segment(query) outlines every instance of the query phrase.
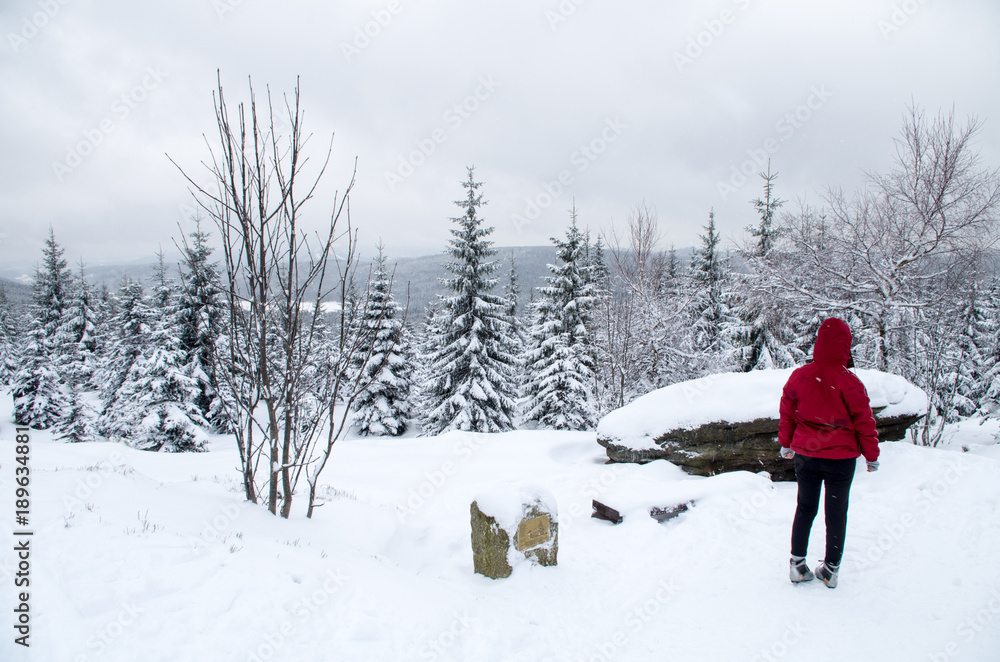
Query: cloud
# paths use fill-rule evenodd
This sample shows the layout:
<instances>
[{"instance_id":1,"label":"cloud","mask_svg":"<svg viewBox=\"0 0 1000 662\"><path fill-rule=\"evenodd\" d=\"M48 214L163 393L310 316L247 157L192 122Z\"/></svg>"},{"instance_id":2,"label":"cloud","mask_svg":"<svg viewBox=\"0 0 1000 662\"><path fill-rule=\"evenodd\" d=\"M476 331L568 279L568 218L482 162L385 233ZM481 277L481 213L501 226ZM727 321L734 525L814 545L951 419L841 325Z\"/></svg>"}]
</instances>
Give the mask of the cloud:
<instances>
[{"instance_id":1,"label":"cloud","mask_svg":"<svg viewBox=\"0 0 1000 662\"><path fill-rule=\"evenodd\" d=\"M981 146L994 167L1000 157L1000 119L986 116L998 103L992 80L1000 60L1000 9L989 0L806 3L789 0L718 0L708 3L523 0L425 3L402 0L331 3L314 1L183 0L167 5L53 0L60 9L15 50L11 42L46 2L7 2L0 16L9 30L0 76L6 99L0 110L0 136L5 152L0 167L0 263L31 268L50 224L71 259L105 263L152 255L159 245L169 246L190 208L184 180L163 155L167 152L188 171L198 172L214 129L211 96L218 68L231 102L247 99L247 78L252 75L257 93L287 94L300 76L314 159L321 160L330 134L335 133L332 166L309 215L318 224L326 220L335 189L344 189L357 156L359 176L351 211L365 244L383 237L394 255L433 253L444 247L466 165L475 164L490 204L483 210L499 245L540 245L562 230L574 198L584 225L605 227L643 200L657 208L669 243L692 245L712 207L724 236L736 239L754 217L748 201L759 193L754 178L724 197L719 186L772 139L780 146L771 152L780 197L812 196L825 185L856 186L863 171L886 168L905 107L912 100L932 111L951 108L986 119ZM566 170L573 179L529 225L513 219ZM606 123L618 118L628 126L582 169L573 156L599 142ZM831 96L790 134L780 124L823 86ZM418 159L412 173L393 188L385 176ZM489 94L476 96L484 78L499 83ZM434 152L410 158L431 140ZM78 163L59 176L68 159Z\"/></svg>"}]
</instances>

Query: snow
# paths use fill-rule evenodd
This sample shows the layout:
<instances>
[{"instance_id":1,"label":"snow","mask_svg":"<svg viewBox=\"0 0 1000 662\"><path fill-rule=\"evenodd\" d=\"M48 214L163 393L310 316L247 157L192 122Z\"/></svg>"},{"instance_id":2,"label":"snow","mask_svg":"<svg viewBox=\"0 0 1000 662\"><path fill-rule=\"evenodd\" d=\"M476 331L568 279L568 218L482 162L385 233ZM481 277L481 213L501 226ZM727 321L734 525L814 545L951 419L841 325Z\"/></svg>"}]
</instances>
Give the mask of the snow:
<instances>
[{"instance_id":1,"label":"snow","mask_svg":"<svg viewBox=\"0 0 1000 662\"><path fill-rule=\"evenodd\" d=\"M926 413L929 405L929 399L924 391L900 376L869 369L859 369L855 372L865 386L873 409L884 407L878 414L879 417L889 417L909 415L917 415Z\"/></svg>"},{"instance_id":2,"label":"snow","mask_svg":"<svg viewBox=\"0 0 1000 662\"><path fill-rule=\"evenodd\" d=\"M695 429L706 423L724 421L731 423L748 422L760 419L777 419L782 390L793 369L755 371L748 373L722 373L671 385L640 397L624 407L609 413L598 424L597 435L638 450L656 448L655 438L670 430ZM867 389L873 410L885 406L879 417L926 413L928 402L926 393L899 376L872 370L856 370L857 375Z\"/></svg>"},{"instance_id":3,"label":"snow","mask_svg":"<svg viewBox=\"0 0 1000 662\"><path fill-rule=\"evenodd\" d=\"M481 512L494 518L500 527L508 532L513 533L522 517L524 507L536 504L543 510L551 515L551 521L558 521L558 512L556 498L546 489L537 485L511 483L506 485L497 486L479 493L473 498Z\"/></svg>"},{"instance_id":4,"label":"snow","mask_svg":"<svg viewBox=\"0 0 1000 662\"><path fill-rule=\"evenodd\" d=\"M320 311L325 314L338 313L342 307L340 301L325 301L320 303ZM303 301L301 305L302 310L312 312L315 308L315 303L311 301ZM244 309L249 310L251 306L250 301L242 301L240 305Z\"/></svg>"},{"instance_id":5,"label":"snow","mask_svg":"<svg viewBox=\"0 0 1000 662\"><path fill-rule=\"evenodd\" d=\"M592 432L519 431L500 434L451 433L426 438L347 438L337 443L321 490L327 502L307 521L298 507L287 522L242 499L235 446L230 438L212 437L204 454L146 453L113 443L62 444L41 432L32 433L32 649L12 645L12 422L0 417L0 611L7 615L0 660L257 662L438 660L445 661L692 661L774 659L809 662L852 660L1000 660L1000 516L1000 463L996 458L950 449L918 448L903 442L883 444L880 471L855 476L841 585L833 592L816 582L794 587L787 579L788 542L795 505L795 486L741 471L707 478L689 476L664 460L642 465L607 465ZM518 565L509 579L491 580L473 573L468 506L478 494L513 484L536 485L550 492L560 508L559 566ZM648 508L693 501L690 510L661 526L649 517ZM588 517L592 498L619 509L626 519L618 526ZM822 555L823 523L817 520L810 543L810 563ZM949 430L955 449L969 430Z\"/></svg>"},{"instance_id":6,"label":"snow","mask_svg":"<svg viewBox=\"0 0 1000 662\"><path fill-rule=\"evenodd\" d=\"M948 426L942 436L941 447L946 449L982 455L1000 460L1000 420L992 418L973 417Z\"/></svg>"}]
</instances>

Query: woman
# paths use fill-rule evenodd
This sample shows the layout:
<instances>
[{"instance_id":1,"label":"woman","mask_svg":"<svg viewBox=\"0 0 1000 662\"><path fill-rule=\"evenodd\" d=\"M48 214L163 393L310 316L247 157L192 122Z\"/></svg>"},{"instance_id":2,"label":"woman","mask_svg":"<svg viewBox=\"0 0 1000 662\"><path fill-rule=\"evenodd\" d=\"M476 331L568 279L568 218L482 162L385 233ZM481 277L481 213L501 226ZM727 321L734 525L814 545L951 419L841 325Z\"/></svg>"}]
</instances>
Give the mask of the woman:
<instances>
[{"instance_id":1,"label":"woman","mask_svg":"<svg viewBox=\"0 0 1000 662\"><path fill-rule=\"evenodd\" d=\"M877 471L879 451L876 428L867 393L862 383L848 368L853 366L850 352L852 336L848 325L840 319L830 318L821 323L813 352L813 362L794 370L784 388L780 404L779 442L783 459L794 459L798 489L797 506L792 531L791 545L790 578L793 583L808 581L817 576L830 588L836 588L846 530L849 494L858 455L864 455L869 471ZM812 573L805 560L811 526L818 510L820 491L825 484L826 553L824 561Z\"/></svg>"}]
</instances>

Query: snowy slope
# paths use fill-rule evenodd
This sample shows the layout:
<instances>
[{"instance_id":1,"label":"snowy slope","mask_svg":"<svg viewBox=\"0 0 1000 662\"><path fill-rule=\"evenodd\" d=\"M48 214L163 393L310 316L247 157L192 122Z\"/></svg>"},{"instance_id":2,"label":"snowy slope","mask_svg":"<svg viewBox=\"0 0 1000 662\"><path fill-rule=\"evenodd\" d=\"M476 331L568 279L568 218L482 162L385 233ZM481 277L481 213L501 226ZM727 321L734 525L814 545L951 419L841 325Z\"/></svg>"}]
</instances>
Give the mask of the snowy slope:
<instances>
[{"instance_id":1,"label":"snowy slope","mask_svg":"<svg viewBox=\"0 0 1000 662\"><path fill-rule=\"evenodd\" d=\"M450 434L434 438L341 441L326 476L331 499L312 520L283 521L240 499L236 452L225 438L215 439L203 455L146 454L114 444L63 445L38 432L33 435L34 633L30 656L12 646L10 624L4 624L0 659L51 661L443 660L747 660L777 658L785 660L923 660L954 647L953 660L1000 660L1000 512L1000 463L988 457L897 443L884 446L881 472L856 476L842 582L833 592L818 584L792 586L787 579L787 549L796 488L747 473L692 478L663 460L644 465L607 465L592 433L518 432L499 435ZM537 483L553 493L560 508L560 564L554 568L519 566L508 580L492 581L472 573L468 506L476 494L503 484ZM0 608L11 622L12 425L0 419L0 561ZM663 526L648 517L648 507L693 500L695 507ZM592 497L623 510L625 521L618 527L589 517ZM822 524L817 523L810 546L810 561L822 555Z\"/></svg>"},{"instance_id":2,"label":"snowy slope","mask_svg":"<svg viewBox=\"0 0 1000 662\"><path fill-rule=\"evenodd\" d=\"M783 388L794 369L785 369L708 375L699 379L678 383L653 391L610 413L600 420L597 431L601 439L613 439L617 444L636 449L647 449L656 447L654 439L668 431L697 428L703 424L722 421L733 423L779 418L778 408ZM925 414L929 401L925 393L902 377L874 370L859 369L855 371L868 392L872 408L882 417Z\"/></svg>"}]
</instances>

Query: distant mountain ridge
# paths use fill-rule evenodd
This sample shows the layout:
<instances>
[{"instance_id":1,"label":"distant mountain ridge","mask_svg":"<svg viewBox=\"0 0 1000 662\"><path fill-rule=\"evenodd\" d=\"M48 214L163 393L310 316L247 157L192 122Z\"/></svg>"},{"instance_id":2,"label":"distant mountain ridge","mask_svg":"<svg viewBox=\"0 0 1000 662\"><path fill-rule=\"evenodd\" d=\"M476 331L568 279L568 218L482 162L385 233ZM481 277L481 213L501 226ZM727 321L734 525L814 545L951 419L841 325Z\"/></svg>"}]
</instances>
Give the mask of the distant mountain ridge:
<instances>
[{"instance_id":1,"label":"distant mountain ridge","mask_svg":"<svg viewBox=\"0 0 1000 662\"><path fill-rule=\"evenodd\" d=\"M451 259L443 253L425 256L395 258L390 254L388 260L389 269L394 271L393 297L398 304L405 307L409 295L408 320L415 325L422 320L425 307L439 294L449 294L440 279L450 277L443 265ZM530 296L530 289L544 284L543 277L550 274L546 265L557 261L555 246L530 246L526 247L497 247L497 254L494 258L499 267L495 276L498 280L496 293L500 293L508 277L511 255L514 259L521 292L520 302L522 311ZM156 266L153 262L122 265L105 265L85 268L85 273L92 286L98 289L105 285L113 292L117 291L122 279L126 275L147 287ZM29 278L24 275L7 271L0 279L4 284L9 299L16 309L25 306L30 302L32 289ZM367 279L372 258L361 258L354 277L360 290ZM178 278L177 263L170 263L170 276Z\"/></svg>"},{"instance_id":2,"label":"distant mountain ridge","mask_svg":"<svg viewBox=\"0 0 1000 662\"><path fill-rule=\"evenodd\" d=\"M452 259L443 253L425 256L408 258L388 258L390 272L395 266L393 290L393 297L399 305L406 306L409 295L408 320L411 324L418 324L423 318L425 307L439 295L448 295L449 291L439 280L452 276L443 266ZM508 280L511 256L513 255L520 291L520 309L523 310L530 297L530 289L544 284L543 278L550 273L546 265L557 261L555 246L535 246L531 247L497 247L497 255L493 258L500 267L494 275L498 280L495 292L499 294ZM356 275L359 285L366 280L368 269L367 264L361 264Z\"/></svg>"},{"instance_id":3,"label":"distant mountain ridge","mask_svg":"<svg viewBox=\"0 0 1000 662\"><path fill-rule=\"evenodd\" d=\"M410 324L417 325L422 322L426 306L439 295L449 295L450 291L439 281L452 275L443 266L452 259L443 253L414 257L393 257L390 252L387 256L388 267L393 276L393 298L401 306L408 307L407 318ZM495 247L498 253L492 259L498 263L496 293L500 294L508 280L510 261L513 255L520 291L519 311L523 312L532 297L531 289L545 285L544 278L550 274L547 265L558 261L555 245L542 246ZM151 261L114 265L86 266L85 273L92 286L99 291L105 285L112 293L117 291L124 276L141 283L146 290L157 265ZM8 297L15 309L22 308L30 302L32 289L30 276L10 270L0 270L0 280L4 283ZM373 259L365 255L359 262L354 276L358 290L363 290ZM688 265L693 248L677 249L678 258L682 265ZM168 262L169 276L179 278L177 258ZM611 255L609 250L606 254L610 268ZM80 267L71 268L76 276Z\"/></svg>"},{"instance_id":4,"label":"distant mountain ridge","mask_svg":"<svg viewBox=\"0 0 1000 662\"><path fill-rule=\"evenodd\" d=\"M0 278L0 282L4 287L5 294L13 309L20 310L30 302L32 293L32 286L21 282L5 278Z\"/></svg>"}]
</instances>

